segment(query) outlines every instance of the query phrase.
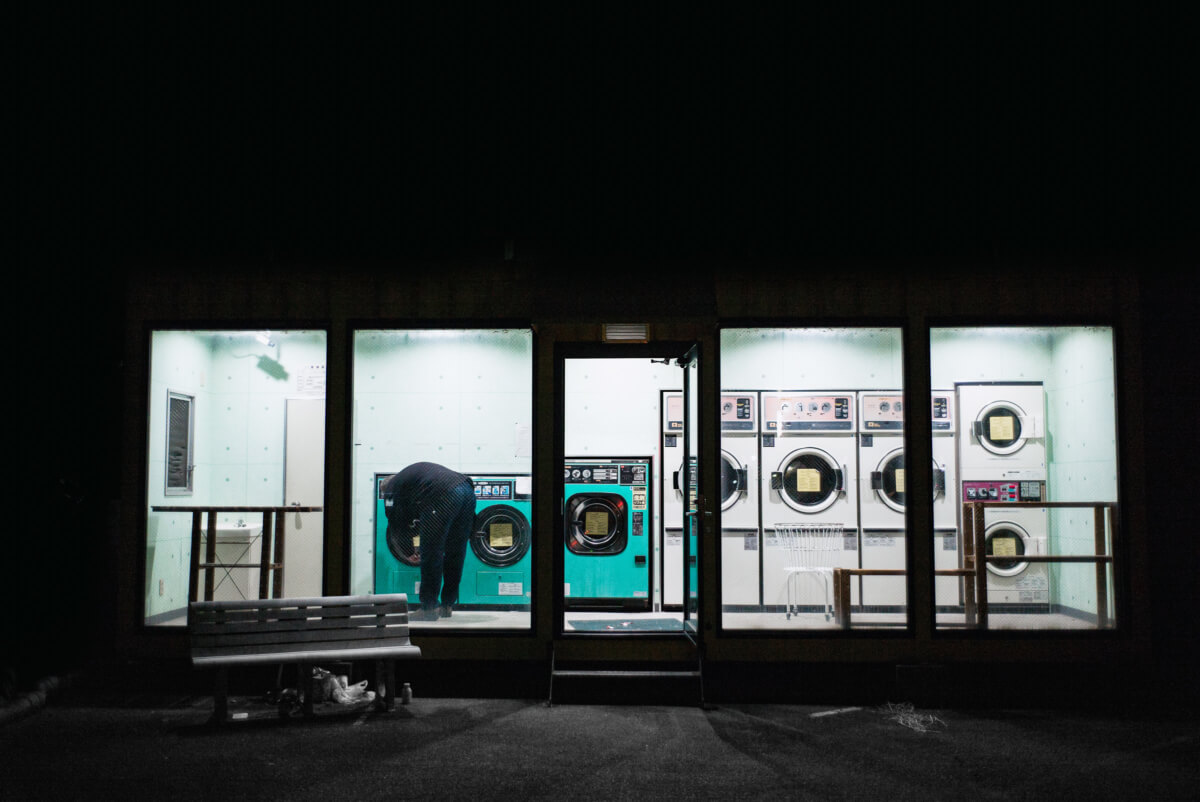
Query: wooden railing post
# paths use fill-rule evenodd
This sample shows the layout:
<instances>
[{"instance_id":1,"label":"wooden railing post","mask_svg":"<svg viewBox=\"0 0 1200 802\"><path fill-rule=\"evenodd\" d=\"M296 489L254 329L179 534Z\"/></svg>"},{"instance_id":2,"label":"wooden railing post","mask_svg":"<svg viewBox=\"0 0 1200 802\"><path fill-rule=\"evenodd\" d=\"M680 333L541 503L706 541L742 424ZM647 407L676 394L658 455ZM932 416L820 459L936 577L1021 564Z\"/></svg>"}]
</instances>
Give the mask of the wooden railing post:
<instances>
[{"instance_id":1,"label":"wooden railing post","mask_svg":"<svg viewBox=\"0 0 1200 802\"><path fill-rule=\"evenodd\" d=\"M272 567L271 563L273 530L272 521L272 512L264 509L261 539L259 590L259 599L265 599L270 598L269 592Z\"/></svg>"},{"instance_id":2,"label":"wooden railing post","mask_svg":"<svg viewBox=\"0 0 1200 802\"><path fill-rule=\"evenodd\" d=\"M197 602L198 590L196 578L198 573L200 561L200 535L201 527L200 523L201 511L192 511L191 544L189 580L189 602Z\"/></svg>"},{"instance_id":3,"label":"wooden railing post","mask_svg":"<svg viewBox=\"0 0 1200 802\"><path fill-rule=\"evenodd\" d=\"M285 529L285 512L281 509L275 512L275 539L274 562L273 593L273 598L282 598L284 579ZM264 530L268 523L264 513Z\"/></svg>"},{"instance_id":4,"label":"wooden railing post","mask_svg":"<svg viewBox=\"0 0 1200 802\"><path fill-rule=\"evenodd\" d=\"M216 509L207 509L207 532L206 555L205 584L205 601L212 601L214 593L214 575L215 569L213 565L216 561L216 540L217 518Z\"/></svg>"},{"instance_id":5,"label":"wooden railing post","mask_svg":"<svg viewBox=\"0 0 1200 802\"><path fill-rule=\"evenodd\" d=\"M972 507L972 525L974 537L975 567L974 581L976 590L977 614L978 627L983 630L988 630L987 560L985 529L985 514L982 505L975 503Z\"/></svg>"},{"instance_id":6,"label":"wooden railing post","mask_svg":"<svg viewBox=\"0 0 1200 802\"><path fill-rule=\"evenodd\" d=\"M1108 628L1109 624L1107 581L1108 568L1106 563L1098 560L1095 565L1096 581L1097 627L1102 629ZM1105 534L1106 516L1105 512L1108 506L1099 504L1093 509L1094 521L1095 555L1100 556L1108 553Z\"/></svg>"}]
</instances>

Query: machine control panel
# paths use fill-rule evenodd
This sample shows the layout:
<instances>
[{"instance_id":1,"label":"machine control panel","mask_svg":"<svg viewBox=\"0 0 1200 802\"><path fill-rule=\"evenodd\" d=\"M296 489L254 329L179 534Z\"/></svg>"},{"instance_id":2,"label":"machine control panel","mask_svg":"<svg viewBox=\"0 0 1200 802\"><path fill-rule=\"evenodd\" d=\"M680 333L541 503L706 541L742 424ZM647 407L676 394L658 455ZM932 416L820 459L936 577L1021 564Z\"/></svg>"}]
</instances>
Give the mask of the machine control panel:
<instances>
[{"instance_id":1,"label":"machine control panel","mask_svg":"<svg viewBox=\"0 0 1200 802\"><path fill-rule=\"evenodd\" d=\"M1022 481L963 481L963 502L1039 502L1045 500L1045 481L1024 480Z\"/></svg>"},{"instance_id":2,"label":"machine control panel","mask_svg":"<svg viewBox=\"0 0 1200 802\"><path fill-rule=\"evenodd\" d=\"M754 398L749 395L726 394L721 396L720 413L721 427L722 431L741 432L754 432L756 428Z\"/></svg>"},{"instance_id":3,"label":"machine control panel","mask_svg":"<svg viewBox=\"0 0 1200 802\"><path fill-rule=\"evenodd\" d=\"M897 391L889 393L865 393L861 396L862 400L861 418L863 431L899 431L903 429L904 413L904 405L903 394ZM935 391L931 400L931 424L934 431L952 430L953 426L952 404L950 393L942 391Z\"/></svg>"},{"instance_id":4,"label":"machine control panel","mask_svg":"<svg viewBox=\"0 0 1200 802\"><path fill-rule=\"evenodd\" d=\"M514 498L513 482L508 480L473 480L475 498L482 500L509 500Z\"/></svg>"},{"instance_id":5,"label":"machine control panel","mask_svg":"<svg viewBox=\"0 0 1200 802\"><path fill-rule=\"evenodd\" d=\"M797 394L793 395L765 395L763 402L763 417L766 431L854 431L854 407L851 396L837 395L817 395Z\"/></svg>"},{"instance_id":6,"label":"machine control panel","mask_svg":"<svg viewBox=\"0 0 1200 802\"><path fill-rule=\"evenodd\" d=\"M643 463L619 464L569 463L564 466L564 480L574 484L614 484L633 486L645 486L648 481L648 465Z\"/></svg>"}]
</instances>

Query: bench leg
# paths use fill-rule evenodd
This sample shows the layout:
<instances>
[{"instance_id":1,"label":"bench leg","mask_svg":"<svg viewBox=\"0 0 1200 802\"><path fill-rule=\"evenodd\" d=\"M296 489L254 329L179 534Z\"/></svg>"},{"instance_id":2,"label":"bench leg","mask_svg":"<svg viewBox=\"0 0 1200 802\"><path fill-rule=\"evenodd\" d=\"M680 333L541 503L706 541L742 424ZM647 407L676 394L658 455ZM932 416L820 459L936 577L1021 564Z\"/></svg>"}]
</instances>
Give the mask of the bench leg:
<instances>
[{"instance_id":1,"label":"bench leg","mask_svg":"<svg viewBox=\"0 0 1200 802\"><path fill-rule=\"evenodd\" d=\"M298 677L298 688L302 696L302 713L304 717L309 718L314 715L314 708L313 704L314 694L314 686L312 666L306 663L302 663L297 665Z\"/></svg>"},{"instance_id":2,"label":"bench leg","mask_svg":"<svg viewBox=\"0 0 1200 802\"><path fill-rule=\"evenodd\" d=\"M390 711L394 710L396 689L395 683L394 660L375 660L376 688L376 709Z\"/></svg>"},{"instance_id":3,"label":"bench leg","mask_svg":"<svg viewBox=\"0 0 1200 802\"><path fill-rule=\"evenodd\" d=\"M214 688L214 707L211 721L218 723L224 723L228 715L228 668L223 666L216 669Z\"/></svg>"}]
</instances>

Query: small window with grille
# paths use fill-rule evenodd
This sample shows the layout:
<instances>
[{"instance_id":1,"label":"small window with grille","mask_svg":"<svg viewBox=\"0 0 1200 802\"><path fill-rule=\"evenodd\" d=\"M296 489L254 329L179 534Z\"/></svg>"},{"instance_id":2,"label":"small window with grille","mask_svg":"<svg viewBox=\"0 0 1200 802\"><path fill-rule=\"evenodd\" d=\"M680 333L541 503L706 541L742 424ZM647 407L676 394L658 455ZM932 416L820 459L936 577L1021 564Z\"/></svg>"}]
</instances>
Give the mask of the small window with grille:
<instances>
[{"instance_id":1,"label":"small window with grille","mask_svg":"<svg viewBox=\"0 0 1200 802\"><path fill-rule=\"evenodd\" d=\"M165 495L190 495L193 491L193 442L194 420L194 397L175 392L168 392L167 427L165 474Z\"/></svg>"}]
</instances>

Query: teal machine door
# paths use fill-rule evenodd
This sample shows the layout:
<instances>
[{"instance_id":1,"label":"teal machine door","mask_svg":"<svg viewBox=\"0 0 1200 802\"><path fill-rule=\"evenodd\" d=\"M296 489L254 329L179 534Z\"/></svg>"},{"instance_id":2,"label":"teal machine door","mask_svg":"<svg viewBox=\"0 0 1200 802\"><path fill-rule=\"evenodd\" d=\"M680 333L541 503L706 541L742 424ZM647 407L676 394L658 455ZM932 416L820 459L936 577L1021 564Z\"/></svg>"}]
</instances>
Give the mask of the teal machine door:
<instances>
[{"instance_id":1,"label":"teal machine door","mask_svg":"<svg viewBox=\"0 0 1200 802\"><path fill-rule=\"evenodd\" d=\"M376 510L375 517L375 593L407 593L412 606L418 603L420 580L420 571L418 555L419 539L406 532L396 533L395 541L389 542L387 536L388 521L386 508L390 501L384 499L383 486L395 473L381 473L375 475Z\"/></svg>"},{"instance_id":2,"label":"teal machine door","mask_svg":"<svg viewBox=\"0 0 1200 802\"><path fill-rule=\"evenodd\" d=\"M476 515L466 555L459 593L459 606L480 609L528 609L530 602L532 560L531 549L531 484L529 475L471 475L476 498ZM391 542L387 539L386 501L382 492L383 486L393 473L375 475L376 498L375 593L407 593L414 604L420 590L419 539L402 532Z\"/></svg>"},{"instance_id":3,"label":"teal machine door","mask_svg":"<svg viewBox=\"0 0 1200 802\"><path fill-rule=\"evenodd\" d=\"M650 521L652 507L650 494L651 458L568 458L564 462L564 522L565 526L564 573L564 603L567 610L614 610L645 611L651 608Z\"/></svg>"}]
</instances>

